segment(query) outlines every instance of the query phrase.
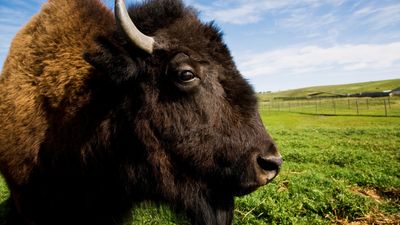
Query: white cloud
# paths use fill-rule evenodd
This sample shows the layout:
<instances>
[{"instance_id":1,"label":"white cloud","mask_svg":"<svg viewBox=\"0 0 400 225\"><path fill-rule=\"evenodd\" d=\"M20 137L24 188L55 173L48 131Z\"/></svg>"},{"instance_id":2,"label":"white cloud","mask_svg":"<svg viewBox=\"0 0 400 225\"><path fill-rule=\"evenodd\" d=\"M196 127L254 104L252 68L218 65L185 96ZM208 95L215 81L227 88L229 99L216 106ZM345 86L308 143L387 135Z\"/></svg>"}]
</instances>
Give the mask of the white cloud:
<instances>
[{"instance_id":1,"label":"white cloud","mask_svg":"<svg viewBox=\"0 0 400 225\"><path fill-rule=\"evenodd\" d=\"M329 38L336 37L335 32L337 32L337 24L340 20L334 13L330 12L323 15L316 16L311 12L307 10L297 10L293 12L292 11L291 15L285 18L281 19L278 23L279 27L290 31L291 33L295 32L299 36L307 38L311 38L322 37L327 38L327 33Z\"/></svg>"},{"instance_id":2,"label":"white cloud","mask_svg":"<svg viewBox=\"0 0 400 225\"><path fill-rule=\"evenodd\" d=\"M248 24L255 23L261 21L266 13L273 12L277 10L295 10L301 7L308 9L315 8L324 4L328 4L336 6L342 5L345 0L329 0L325 1L315 0L281 0L277 1L269 0L239 0L225 1L221 0L217 1L210 5L204 5L196 3L192 0L185 1L194 5L203 12L206 18L209 19L216 20L223 23L242 24Z\"/></svg>"},{"instance_id":3,"label":"white cloud","mask_svg":"<svg viewBox=\"0 0 400 225\"><path fill-rule=\"evenodd\" d=\"M267 76L273 76L282 74L291 75L314 73L321 72L322 77L322 72L337 73L353 71L358 72L368 71L368 73L374 72L378 73L383 70L390 70L395 71L400 75L400 42L394 42L396 43L381 44L339 45L325 48L316 46L291 47L242 57L238 58L239 67L244 75L248 77Z\"/></svg>"},{"instance_id":4,"label":"white cloud","mask_svg":"<svg viewBox=\"0 0 400 225\"><path fill-rule=\"evenodd\" d=\"M362 24L369 26L373 29L377 30L394 25L398 24L400 21L400 3L389 5L383 6L379 6L369 5L362 8L354 12L354 19L358 21Z\"/></svg>"},{"instance_id":5,"label":"white cloud","mask_svg":"<svg viewBox=\"0 0 400 225\"><path fill-rule=\"evenodd\" d=\"M204 12L207 19L211 20L216 20L221 22L225 22L235 24L243 24L254 23L260 21L262 18L260 11L253 7L255 6L250 4L248 5L241 5L238 7L224 9L220 9L216 11L213 7L198 5L197 8L198 8L203 12Z\"/></svg>"}]
</instances>

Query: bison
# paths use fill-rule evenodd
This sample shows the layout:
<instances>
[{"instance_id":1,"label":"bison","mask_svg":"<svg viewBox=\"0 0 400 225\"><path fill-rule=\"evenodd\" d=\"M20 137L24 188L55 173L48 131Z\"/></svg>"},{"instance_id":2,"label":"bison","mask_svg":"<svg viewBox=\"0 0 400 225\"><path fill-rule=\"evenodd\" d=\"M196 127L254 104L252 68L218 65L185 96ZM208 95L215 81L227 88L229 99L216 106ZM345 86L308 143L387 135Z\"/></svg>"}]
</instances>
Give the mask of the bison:
<instances>
[{"instance_id":1,"label":"bison","mask_svg":"<svg viewBox=\"0 0 400 225\"><path fill-rule=\"evenodd\" d=\"M177 0L151 0L131 6L127 11L124 1L115 0L115 15L98 0L49 0L13 40L0 80L0 169L11 191L8 224L29 225L105 225L125 223L134 204L145 201L167 204L175 211L184 213L192 224L225 225L233 223L234 196L245 195L268 183L278 174L282 159L273 140L264 128L257 110L257 101L254 91L237 69L219 30L214 24L200 22L196 10Z\"/></svg>"}]
</instances>

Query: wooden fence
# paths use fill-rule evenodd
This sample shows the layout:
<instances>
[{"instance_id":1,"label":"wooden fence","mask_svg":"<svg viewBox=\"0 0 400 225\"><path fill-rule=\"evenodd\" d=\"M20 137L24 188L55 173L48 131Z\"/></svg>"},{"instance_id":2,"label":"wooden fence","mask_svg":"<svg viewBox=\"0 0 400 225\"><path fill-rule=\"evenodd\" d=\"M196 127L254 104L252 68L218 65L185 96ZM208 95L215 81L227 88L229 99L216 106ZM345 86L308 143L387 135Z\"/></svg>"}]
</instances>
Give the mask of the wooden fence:
<instances>
[{"instance_id":1,"label":"wooden fence","mask_svg":"<svg viewBox=\"0 0 400 225\"><path fill-rule=\"evenodd\" d=\"M316 99L290 100L286 101L278 100L271 100L259 103L261 111L280 111L304 113L310 114L331 115L348 115L371 116L400 116L400 97L385 97L383 98L346 98Z\"/></svg>"}]
</instances>

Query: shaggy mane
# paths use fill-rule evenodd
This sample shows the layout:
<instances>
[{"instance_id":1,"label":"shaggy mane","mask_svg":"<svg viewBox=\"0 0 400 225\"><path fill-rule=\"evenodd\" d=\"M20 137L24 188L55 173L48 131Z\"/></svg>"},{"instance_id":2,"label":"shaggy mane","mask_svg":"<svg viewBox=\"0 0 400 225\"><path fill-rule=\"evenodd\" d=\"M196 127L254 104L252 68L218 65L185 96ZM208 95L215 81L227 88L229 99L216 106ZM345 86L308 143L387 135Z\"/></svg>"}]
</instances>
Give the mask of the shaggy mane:
<instances>
[{"instance_id":1,"label":"shaggy mane","mask_svg":"<svg viewBox=\"0 0 400 225\"><path fill-rule=\"evenodd\" d=\"M191 17L197 19L198 12L194 9L190 7L186 7L181 0L148 0L141 3L137 3L129 7L128 11L130 16L137 27L141 31L149 35L153 35L156 31L165 27L173 23L177 20L186 17Z\"/></svg>"}]
</instances>

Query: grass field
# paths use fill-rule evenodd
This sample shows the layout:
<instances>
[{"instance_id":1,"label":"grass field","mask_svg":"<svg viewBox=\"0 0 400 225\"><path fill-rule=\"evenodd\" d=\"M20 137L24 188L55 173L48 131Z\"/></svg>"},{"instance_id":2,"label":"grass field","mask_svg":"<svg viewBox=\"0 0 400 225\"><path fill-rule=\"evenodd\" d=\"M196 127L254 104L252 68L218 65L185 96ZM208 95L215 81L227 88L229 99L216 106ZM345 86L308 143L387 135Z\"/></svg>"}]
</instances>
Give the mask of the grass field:
<instances>
[{"instance_id":1,"label":"grass field","mask_svg":"<svg viewBox=\"0 0 400 225\"><path fill-rule=\"evenodd\" d=\"M262 224L262 220L272 224L318 224L345 223L358 220L361 224L383 222L395 224L395 220L400 221L400 128L400 118L341 116L324 116L279 112L268 113L264 111L262 115L263 120L279 145L285 162L281 175L275 183L250 196L239 200L239 210L245 212L254 209L250 216L245 218L237 217L237 224ZM257 198L268 200L261 204L256 203L249 207L243 207L240 203L246 206L246 201Z\"/></svg>"},{"instance_id":2,"label":"grass field","mask_svg":"<svg viewBox=\"0 0 400 225\"><path fill-rule=\"evenodd\" d=\"M285 161L281 173L275 181L268 185L249 195L236 199L235 224L247 225L276 224L345 224L353 222L352 224L400 224L400 117L388 117L326 116L261 110L262 118L268 129L278 144ZM166 206L155 207L148 204L144 204L133 210L134 224L187 224L183 218L170 212ZM5 210L4 202L9 195L4 182L0 180L0 219Z\"/></svg>"},{"instance_id":3,"label":"grass field","mask_svg":"<svg viewBox=\"0 0 400 225\"><path fill-rule=\"evenodd\" d=\"M264 93L258 94L258 97L261 102L266 101L272 98L277 97L303 97L308 95L312 93L320 92L324 92L342 94L351 94L363 92L379 92L387 90L393 90L400 87L400 79L394 79L392 80L387 80L357 83L338 85L319 86L309 87L297 89L282 91L271 93Z\"/></svg>"}]
</instances>

